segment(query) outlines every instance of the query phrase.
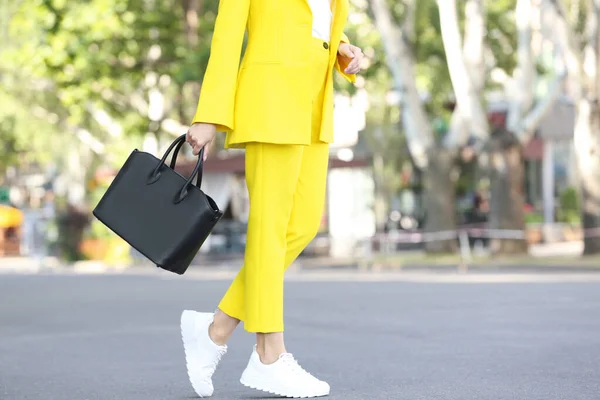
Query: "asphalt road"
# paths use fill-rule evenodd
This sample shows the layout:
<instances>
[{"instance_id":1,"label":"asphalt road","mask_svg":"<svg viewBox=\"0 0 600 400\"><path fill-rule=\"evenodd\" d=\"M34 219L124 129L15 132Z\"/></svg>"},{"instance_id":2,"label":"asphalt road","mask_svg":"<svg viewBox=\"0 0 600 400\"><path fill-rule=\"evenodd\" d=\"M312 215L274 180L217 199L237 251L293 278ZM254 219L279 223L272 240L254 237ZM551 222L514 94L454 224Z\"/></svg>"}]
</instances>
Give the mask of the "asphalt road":
<instances>
[{"instance_id":1,"label":"asphalt road","mask_svg":"<svg viewBox=\"0 0 600 400\"><path fill-rule=\"evenodd\" d=\"M384 282L292 280L286 284L286 343L307 370L330 382L332 389L331 399L489 400L571 400L600 399L600 283L576 279L572 282L494 281L488 278L486 282L463 280L450 281ZM144 400L191 399L195 397L186 377L178 323L182 308L211 311L228 284L226 280L197 280L192 277L109 275L28 275L0 274L0 400ZM269 398L239 385L239 378L250 353L254 337L239 330L230 343L230 350L215 375L216 399L252 399Z\"/></svg>"}]
</instances>

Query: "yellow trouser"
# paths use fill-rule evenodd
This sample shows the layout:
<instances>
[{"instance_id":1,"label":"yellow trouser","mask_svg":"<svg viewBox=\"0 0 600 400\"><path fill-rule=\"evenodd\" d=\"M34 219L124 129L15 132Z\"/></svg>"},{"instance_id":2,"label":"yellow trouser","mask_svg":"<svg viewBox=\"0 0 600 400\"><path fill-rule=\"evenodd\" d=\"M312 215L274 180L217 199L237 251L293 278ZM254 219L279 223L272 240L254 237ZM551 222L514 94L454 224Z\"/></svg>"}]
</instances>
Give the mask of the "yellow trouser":
<instances>
[{"instance_id":1,"label":"yellow trouser","mask_svg":"<svg viewBox=\"0 0 600 400\"><path fill-rule=\"evenodd\" d=\"M321 114L329 54L322 41L314 39L314 63L312 129L312 144L308 146L275 144L254 142L246 144L246 178L250 200L250 207L244 265L219 304L219 309L228 315L243 321L246 331L266 333L283 331L283 280L284 272L316 235L319 228L325 203L326 184L329 154L329 144L318 141L321 124Z\"/></svg>"}]
</instances>

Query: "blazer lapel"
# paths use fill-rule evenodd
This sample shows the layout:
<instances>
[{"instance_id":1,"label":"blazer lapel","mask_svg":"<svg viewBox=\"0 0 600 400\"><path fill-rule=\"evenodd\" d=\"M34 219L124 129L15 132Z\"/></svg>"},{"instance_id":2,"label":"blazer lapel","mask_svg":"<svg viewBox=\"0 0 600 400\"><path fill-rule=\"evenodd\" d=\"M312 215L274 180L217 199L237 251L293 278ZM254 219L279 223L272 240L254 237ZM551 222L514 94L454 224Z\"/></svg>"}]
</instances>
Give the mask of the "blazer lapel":
<instances>
[{"instance_id":1,"label":"blazer lapel","mask_svg":"<svg viewBox=\"0 0 600 400\"><path fill-rule=\"evenodd\" d=\"M340 41L348 14L348 0L333 0L333 18L331 30L331 43L332 47L336 49ZM337 55L332 52L331 59L334 60Z\"/></svg>"},{"instance_id":2,"label":"blazer lapel","mask_svg":"<svg viewBox=\"0 0 600 400\"><path fill-rule=\"evenodd\" d=\"M332 5L333 20L331 30L331 41L335 42L339 41L343 32L342 31L346 21L348 13L348 0L332 0L333 4Z\"/></svg>"}]
</instances>

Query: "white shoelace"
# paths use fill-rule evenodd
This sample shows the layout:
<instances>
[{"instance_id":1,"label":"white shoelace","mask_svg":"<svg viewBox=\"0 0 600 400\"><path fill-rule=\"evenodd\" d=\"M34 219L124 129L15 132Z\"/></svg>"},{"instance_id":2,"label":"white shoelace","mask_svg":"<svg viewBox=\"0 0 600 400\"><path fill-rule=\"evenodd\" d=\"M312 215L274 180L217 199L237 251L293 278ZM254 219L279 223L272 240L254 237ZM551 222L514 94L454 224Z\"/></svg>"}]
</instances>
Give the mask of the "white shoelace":
<instances>
[{"instance_id":1,"label":"white shoelace","mask_svg":"<svg viewBox=\"0 0 600 400\"><path fill-rule=\"evenodd\" d=\"M284 363L287 366L294 372L297 372L303 374L312 378L314 378L314 376L307 371L302 368L292 354L288 353L285 353L280 356L280 358Z\"/></svg>"}]
</instances>

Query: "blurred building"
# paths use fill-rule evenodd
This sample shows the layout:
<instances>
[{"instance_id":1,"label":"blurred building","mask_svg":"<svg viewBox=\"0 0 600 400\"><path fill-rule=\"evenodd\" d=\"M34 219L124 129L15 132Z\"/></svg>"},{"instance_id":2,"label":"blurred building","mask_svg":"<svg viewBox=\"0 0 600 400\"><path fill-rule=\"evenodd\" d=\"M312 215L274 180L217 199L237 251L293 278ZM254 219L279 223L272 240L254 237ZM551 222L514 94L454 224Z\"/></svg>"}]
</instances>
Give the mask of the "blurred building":
<instances>
[{"instance_id":1,"label":"blurred building","mask_svg":"<svg viewBox=\"0 0 600 400\"><path fill-rule=\"evenodd\" d=\"M548 224L553 223L556 205L555 201L559 193L566 189L577 185L575 158L573 142L575 115L574 105L567 99L561 98L554 104L541 121L534 136L524 147L524 153L526 173L526 202L544 213L544 222ZM508 110L508 103L500 101L490 102L490 114L501 115L505 117Z\"/></svg>"}]
</instances>

